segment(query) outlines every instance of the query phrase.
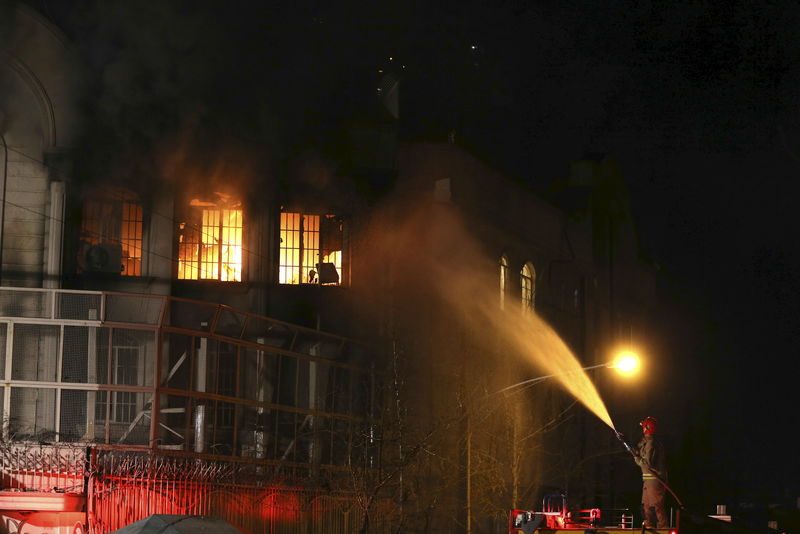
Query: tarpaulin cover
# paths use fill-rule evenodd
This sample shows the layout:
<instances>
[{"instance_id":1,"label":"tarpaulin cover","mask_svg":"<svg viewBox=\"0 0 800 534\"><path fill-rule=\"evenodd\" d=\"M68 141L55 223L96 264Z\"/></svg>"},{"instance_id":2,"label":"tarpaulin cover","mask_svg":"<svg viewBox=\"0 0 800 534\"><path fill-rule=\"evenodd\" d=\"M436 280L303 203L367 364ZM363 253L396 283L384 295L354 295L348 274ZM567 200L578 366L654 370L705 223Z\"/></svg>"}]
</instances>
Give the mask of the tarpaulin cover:
<instances>
[{"instance_id":1,"label":"tarpaulin cover","mask_svg":"<svg viewBox=\"0 0 800 534\"><path fill-rule=\"evenodd\" d=\"M112 532L114 534L241 534L240 530L224 520L210 516L169 514L155 514Z\"/></svg>"}]
</instances>

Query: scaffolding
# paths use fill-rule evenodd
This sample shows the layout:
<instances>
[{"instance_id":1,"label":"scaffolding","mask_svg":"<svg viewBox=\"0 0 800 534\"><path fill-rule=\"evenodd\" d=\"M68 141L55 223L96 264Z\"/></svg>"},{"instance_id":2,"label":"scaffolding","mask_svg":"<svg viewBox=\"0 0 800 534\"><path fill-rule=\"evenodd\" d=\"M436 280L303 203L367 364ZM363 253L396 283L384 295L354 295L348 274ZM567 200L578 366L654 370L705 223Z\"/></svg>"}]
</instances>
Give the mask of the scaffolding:
<instances>
[{"instance_id":1,"label":"scaffolding","mask_svg":"<svg viewBox=\"0 0 800 534\"><path fill-rule=\"evenodd\" d=\"M0 407L3 442L90 445L101 450L148 450L189 454L199 457L248 459L276 474L293 470L342 469L367 453L375 388L374 377L369 368L352 362L365 362L374 355L368 348L345 338L216 304L165 296L123 293L21 288L1 288L0 293Z\"/></svg>"}]
</instances>

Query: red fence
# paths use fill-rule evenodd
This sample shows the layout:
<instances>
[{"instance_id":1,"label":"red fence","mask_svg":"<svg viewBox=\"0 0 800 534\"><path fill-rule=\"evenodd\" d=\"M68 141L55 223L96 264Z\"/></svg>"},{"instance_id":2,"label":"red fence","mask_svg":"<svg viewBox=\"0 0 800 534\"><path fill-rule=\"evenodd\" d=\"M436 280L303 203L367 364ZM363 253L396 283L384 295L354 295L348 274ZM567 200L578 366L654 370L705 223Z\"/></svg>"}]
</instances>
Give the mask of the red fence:
<instances>
[{"instance_id":1,"label":"red fence","mask_svg":"<svg viewBox=\"0 0 800 534\"><path fill-rule=\"evenodd\" d=\"M209 515L223 518L249 534L346 534L359 532L364 517L355 495L301 487L296 483L275 484L273 466L261 463L209 459L184 454L166 455L143 450L104 449L45 445L15 444L0 447L0 462L2 466L2 490L0 494L0 533L76 532L108 533L153 514ZM391 503L381 502L370 516L370 532L389 532Z\"/></svg>"},{"instance_id":2,"label":"red fence","mask_svg":"<svg viewBox=\"0 0 800 534\"><path fill-rule=\"evenodd\" d=\"M0 468L0 534L14 532L107 533L155 513L217 515L251 533L357 533L363 515L354 496L301 488L311 481L348 477L350 465L362 465L378 451L372 436L376 421L371 419L377 404L374 372L363 363L377 359L373 349L341 337L215 304L164 296L0 287ZM371 532L380 532L384 514L370 520Z\"/></svg>"}]
</instances>

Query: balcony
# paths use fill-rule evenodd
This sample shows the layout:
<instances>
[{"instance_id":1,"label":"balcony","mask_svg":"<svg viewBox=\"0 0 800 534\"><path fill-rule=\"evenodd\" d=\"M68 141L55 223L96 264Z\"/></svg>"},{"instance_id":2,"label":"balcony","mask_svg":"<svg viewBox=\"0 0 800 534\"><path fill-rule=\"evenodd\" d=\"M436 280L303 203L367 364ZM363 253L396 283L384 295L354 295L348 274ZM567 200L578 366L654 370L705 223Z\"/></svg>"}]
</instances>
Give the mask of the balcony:
<instances>
[{"instance_id":1,"label":"balcony","mask_svg":"<svg viewBox=\"0 0 800 534\"><path fill-rule=\"evenodd\" d=\"M348 339L212 303L162 296L121 293L17 288L1 288L0 293L0 401L3 440L8 443L66 444L89 445L99 449L154 450L167 454L250 461L277 469L341 469L365 452L376 383L368 368L352 363L367 361L374 351Z\"/></svg>"}]
</instances>

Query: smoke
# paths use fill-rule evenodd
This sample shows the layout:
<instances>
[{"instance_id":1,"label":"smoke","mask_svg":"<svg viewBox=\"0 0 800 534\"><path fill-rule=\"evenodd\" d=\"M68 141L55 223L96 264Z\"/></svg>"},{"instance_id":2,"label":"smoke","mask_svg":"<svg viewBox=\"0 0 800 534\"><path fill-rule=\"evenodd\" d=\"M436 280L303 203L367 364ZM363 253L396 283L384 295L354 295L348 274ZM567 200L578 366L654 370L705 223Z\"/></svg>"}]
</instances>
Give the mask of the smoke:
<instances>
[{"instance_id":1,"label":"smoke","mask_svg":"<svg viewBox=\"0 0 800 534\"><path fill-rule=\"evenodd\" d=\"M75 24L73 32L77 47L88 66L89 90L83 104L87 125L83 146L78 151L81 173L86 180L99 179L135 183L145 176L152 176L158 167L156 150L162 143L179 135L191 116L202 108L198 93L206 80L198 59L203 56L197 48L202 45L200 23L187 12L183 17L175 3L167 2L136 4L85 0L78 3L70 18Z\"/></svg>"},{"instance_id":2,"label":"smoke","mask_svg":"<svg viewBox=\"0 0 800 534\"><path fill-rule=\"evenodd\" d=\"M432 202L420 205L411 211L407 199L389 207L382 217L373 223L368 245L373 254L372 272L389 270L397 307L408 307L421 320L428 332L442 331L450 343L461 336L471 339L466 343L450 345L450 352L458 353L450 362L455 362L452 375L470 356L458 346L473 345L482 352L469 363L478 365L488 374L477 378L484 383L484 395L489 395L522 379L508 369L523 361L537 376L550 375L570 394L610 427L614 427L607 410L594 385L583 370L583 366L553 328L537 315L521 310L520 299L507 295L503 310L500 305L498 258L491 257L477 239L475 229L464 225L465 220L453 205Z\"/></svg>"},{"instance_id":3,"label":"smoke","mask_svg":"<svg viewBox=\"0 0 800 534\"><path fill-rule=\"evenodd\" d=\"M274 119L265 103L267 90L262 92L263 102L254 98L255 88L242 82L246 64L230 43L230 33L225 29L223 6L176 0L141 3L94 0L78 0L62 21L86 66L88 82L82 109L87 131L76 151L78 175L81 180L136 184L139 188L157 190L182 178L164 173L178 168L176 161L195 161L195 167L206 166L212 176L221 159L240 162L242 167L251 167L253 160L267 160L272 151L263 149L274 137Z\"/></svg>"},{"instance_id":4,"label":"smoke","mask_svg":"<svg viewBox=\"0 0 800 534\"><path fill-rule=\"evenodd\" d=\"M574 449L580 441L573 407L579 401L607 425L614 428L609 413L582 365L556 331L537 315L521 310L519 289L506 295L504 310L500 307L499 256L492 242L497 230L483 225L479 217L467 215L453 204L434 202L431 187L402 183L394 198L378 210L363 238L354 244L353 290L360 294L354 300L374 304L365 311L363 325L381 324L381 334L397 342L392 346L400 366L401 410L407 410L407 425L402 426L406 451L423 442L429 458L419 465L418 495L419 502L439 502L438 515L452 509L453 518L463 511L463 475L468 472L472 483L472 507L476 517L510 505L533 501L546 484L565 488L576 474L582 452ZM528 388L503 389L528 378L555 375ZM558 427L559 433L547 435Z\"/></svg>"}]
</instances>

